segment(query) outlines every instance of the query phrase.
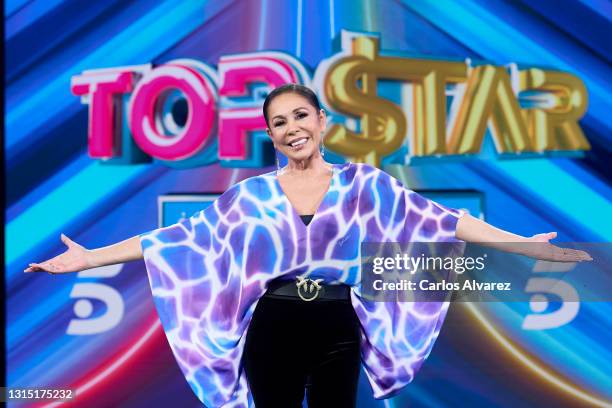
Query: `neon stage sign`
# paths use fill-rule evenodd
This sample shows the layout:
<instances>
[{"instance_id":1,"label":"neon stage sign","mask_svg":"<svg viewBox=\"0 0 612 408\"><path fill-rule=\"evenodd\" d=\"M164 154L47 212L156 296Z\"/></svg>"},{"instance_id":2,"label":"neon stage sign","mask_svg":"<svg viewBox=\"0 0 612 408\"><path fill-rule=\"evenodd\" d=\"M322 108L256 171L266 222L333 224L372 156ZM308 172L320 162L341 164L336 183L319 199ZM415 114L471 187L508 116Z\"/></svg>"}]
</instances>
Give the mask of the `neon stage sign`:
<instances>
[{"instance_id":1,"label":"neon stage sign","mask_svg":"<svg viewBox=\"0 0 612 408\"><path fill-rule=\"evenodd\" d=\"M590 146L578 123L587 108L587 91L582 81L570 73L530 67L522 69L513 64L506 68L488 64L474 65L469 61L445 61L381 54L377 36L346 32L342 36L342 50L319 63L312 77L302 63L290 55L279 52L257 52L220 57L217 69L192 59L177 60L155 67L150 64L86 71L72 78L71 91L89 105L89 153L91 157L125 163L149 161L153 158L182 167L199 166L218 159L228 167L260 167L271 163L266 159L262 133L266 127L261 110L263 100L270 89L286 83L302 83L316 90L331 118L325 140L326 148L352 161L379 165L390 157L397 162L407 162L413 158L476 154L480 151L487 129L490 129L497 153L507 155L589 150ZM182 104L185 118L177 121L176 108Z\"/></svg>"}]
</instances>

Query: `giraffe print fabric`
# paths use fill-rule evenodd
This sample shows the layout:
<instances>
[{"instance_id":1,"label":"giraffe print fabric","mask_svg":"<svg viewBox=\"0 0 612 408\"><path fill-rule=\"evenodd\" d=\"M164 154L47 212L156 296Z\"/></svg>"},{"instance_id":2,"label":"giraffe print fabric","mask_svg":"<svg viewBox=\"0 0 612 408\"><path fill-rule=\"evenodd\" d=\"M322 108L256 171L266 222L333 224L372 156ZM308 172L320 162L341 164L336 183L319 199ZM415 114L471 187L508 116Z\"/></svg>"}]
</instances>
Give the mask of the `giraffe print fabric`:
<instances>
[{"instance_id":1,"label":"giraffe print fabric","mask_svg":"<svg viewBox=\"0 0 612 408\"><path fill-rule=\"evenodd\" d=\"M448 302L374 302L361 295L361 242L458 242L455 238L456 225L463 212L443 207L409 190L384 172L365 164L346 163L333 166L333 174L329 189L309 225L303 223L283 192L274 172L247 179L231 187L206 209L176 224L139 235L155 305L173 353L187 381L198 398L208 407L242 407L253 406L241 360L247 330L255 308L271 280L281 277L294 280L298 277L323 280L325 284L345 284L351 286L351 301L361 325L361 345L362 363L376 398L390 397L409 383L433 347L448 309Z\"/></svg>"}]
</instances>

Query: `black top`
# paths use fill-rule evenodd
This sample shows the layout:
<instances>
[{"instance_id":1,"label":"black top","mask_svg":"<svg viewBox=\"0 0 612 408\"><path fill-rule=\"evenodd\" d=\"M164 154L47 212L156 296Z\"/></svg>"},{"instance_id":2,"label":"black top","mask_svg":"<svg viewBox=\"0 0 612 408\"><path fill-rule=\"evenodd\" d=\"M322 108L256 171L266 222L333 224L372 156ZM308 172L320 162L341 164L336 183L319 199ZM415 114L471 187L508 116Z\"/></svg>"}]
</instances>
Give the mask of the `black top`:
<instances>
[{"instance_id":1,"label":"black top","mask_svg":"<svg viewBox=\"0 0 612 408\"><path fill-rule=\"evenodd\" d=\"M314 214L312 215L300 215L300 217L305 225L308 225L311 221L314 215Z\"/></svg>"}]
</instances>

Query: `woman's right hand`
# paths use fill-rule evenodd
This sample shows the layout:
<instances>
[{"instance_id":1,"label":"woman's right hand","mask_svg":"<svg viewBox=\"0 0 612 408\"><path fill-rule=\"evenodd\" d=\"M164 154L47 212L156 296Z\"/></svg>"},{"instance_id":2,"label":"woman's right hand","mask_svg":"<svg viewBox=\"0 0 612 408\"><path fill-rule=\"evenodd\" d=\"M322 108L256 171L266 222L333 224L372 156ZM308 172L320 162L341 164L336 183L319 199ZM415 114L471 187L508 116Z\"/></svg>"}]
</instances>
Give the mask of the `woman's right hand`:
<instances>
[{"instance_id":1,"label":"woman's right hand","mask_svg":"<svg viewBox=\"0 0 612 408\"><path fill-rule=\"evenodd\" d=\"M61 240L68 248L65 252L53 258L40 263L30 263L28 268L25 269L24 272L47 272L51 274L62 273L77 272L94 267L90 251L70 239L65 235L61 233Z\"/></svg>"}]
</instances>

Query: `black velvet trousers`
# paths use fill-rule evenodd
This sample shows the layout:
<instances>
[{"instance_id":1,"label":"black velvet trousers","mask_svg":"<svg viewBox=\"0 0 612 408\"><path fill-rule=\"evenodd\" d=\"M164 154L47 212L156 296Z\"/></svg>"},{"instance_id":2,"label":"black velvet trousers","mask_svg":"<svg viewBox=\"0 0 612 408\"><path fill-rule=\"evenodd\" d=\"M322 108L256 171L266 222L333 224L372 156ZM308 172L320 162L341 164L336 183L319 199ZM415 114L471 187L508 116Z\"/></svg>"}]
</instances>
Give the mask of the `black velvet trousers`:
<instances>
[{"instance_id":1,"label":"black velvet trousers","mask_svg":"<svg viewBox=\"0 0 612 408\"><path fill-rule=\"evenodd\" d=\"M257 306L247 334L243 363L256 408L280 407L284 408L301 407L305 390L309 408L332 407L336 408L356 406L357 387L361 365L360 360L360 328L358 319L349 300L318 300L306 302L298 298L283 299L262 297Z\"/></svg>"}]
</instances>

